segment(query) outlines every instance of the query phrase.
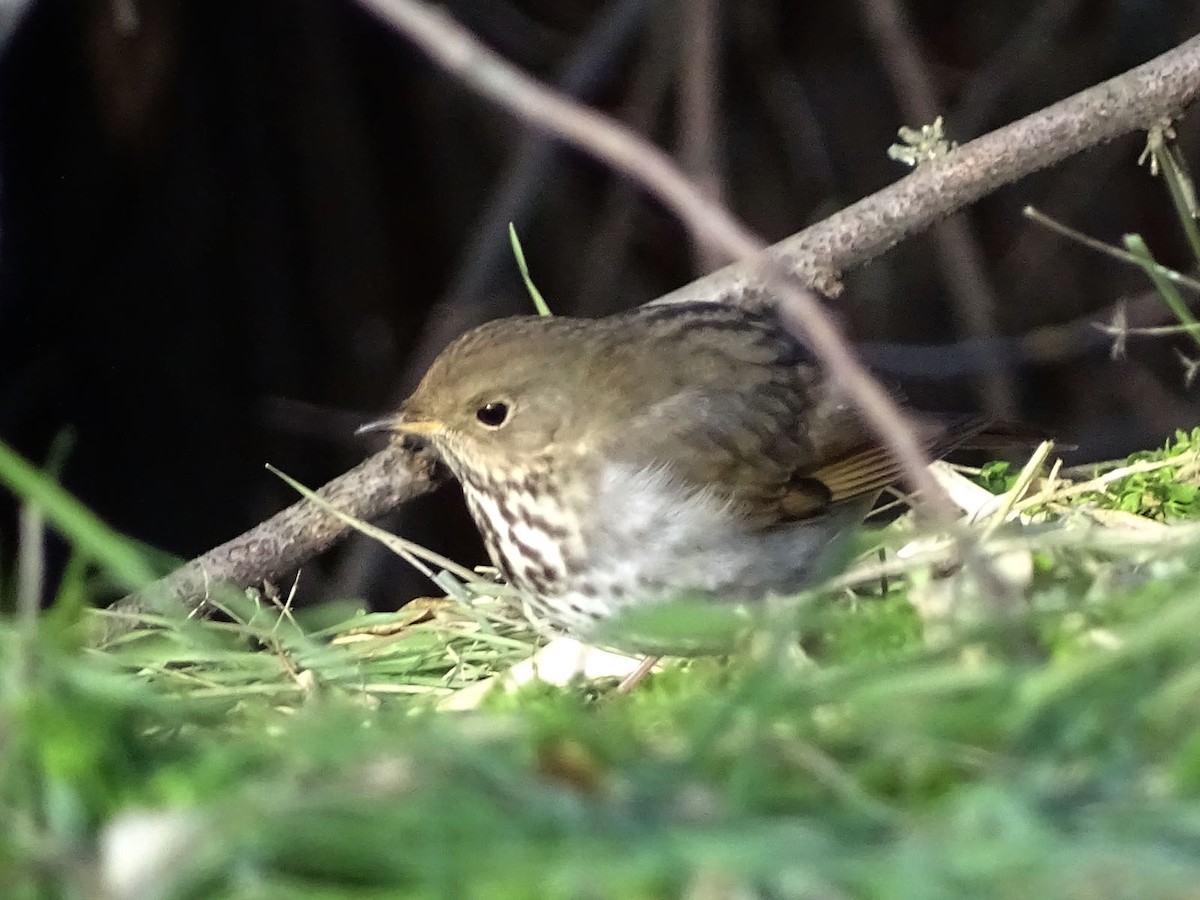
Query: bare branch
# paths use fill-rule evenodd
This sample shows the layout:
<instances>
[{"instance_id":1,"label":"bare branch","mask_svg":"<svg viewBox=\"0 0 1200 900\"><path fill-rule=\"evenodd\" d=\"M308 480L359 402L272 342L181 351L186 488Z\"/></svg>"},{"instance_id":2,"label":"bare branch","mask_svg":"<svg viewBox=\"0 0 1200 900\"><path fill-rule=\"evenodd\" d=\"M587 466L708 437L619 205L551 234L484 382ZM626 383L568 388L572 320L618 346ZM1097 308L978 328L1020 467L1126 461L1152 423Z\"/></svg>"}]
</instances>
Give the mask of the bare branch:
<instances>
[{"instance_id":1,"label":"bare branch","mask_svg":"<svg viewBox=\"0 0 1200 900\"><path fill-rule=\"evenodd\" d=\"M679 43L679 132L678 155L683 167L697 186L717 202L723 202L723 190L719 141L720 101L718 87L723 62L720 49L719 20L720 7L717 0L678 0L681 22L682 38ZM693 252L699 272L707 271L724 261L720 250L694 241Z\"/></svg>"}]
</instances>

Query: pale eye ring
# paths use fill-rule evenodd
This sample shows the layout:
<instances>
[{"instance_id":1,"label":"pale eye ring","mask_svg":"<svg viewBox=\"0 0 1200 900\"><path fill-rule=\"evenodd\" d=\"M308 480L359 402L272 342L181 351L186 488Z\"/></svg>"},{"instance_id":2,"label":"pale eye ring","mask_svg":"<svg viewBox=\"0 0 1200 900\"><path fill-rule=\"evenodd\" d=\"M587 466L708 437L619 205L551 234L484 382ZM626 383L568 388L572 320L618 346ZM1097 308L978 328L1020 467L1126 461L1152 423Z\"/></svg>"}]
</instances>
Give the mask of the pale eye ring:
<instances>
[{"instance_id":1,"label":"pale eye ring","mask_svg":"<svg viewBox=\"0 0 1200 900\"><path fill-rule=\"evenodd\" d=\"M486 427L494 429L501 427L508 420L510 412L509 404L500 401L492 401L481 405L476 411L476 419Z\"/></svg>"}]
</instances>

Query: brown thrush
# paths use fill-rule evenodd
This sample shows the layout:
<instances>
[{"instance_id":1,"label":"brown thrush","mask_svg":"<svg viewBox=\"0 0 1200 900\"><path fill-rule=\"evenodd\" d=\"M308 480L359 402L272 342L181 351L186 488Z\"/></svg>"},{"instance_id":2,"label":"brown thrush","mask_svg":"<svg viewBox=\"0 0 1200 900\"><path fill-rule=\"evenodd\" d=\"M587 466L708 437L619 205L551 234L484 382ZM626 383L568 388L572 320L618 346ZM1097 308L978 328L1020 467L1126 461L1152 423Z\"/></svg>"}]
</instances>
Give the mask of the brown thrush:
<instances>
[{"instance_id":1,"label":"brown thrush","mask_svg":"<svg viewBox=\"0 0 1200 900\"><path fill-rule=\"evenodd\" d=\"M586 639L598 622L625 608L685 596L749 602L773 593L793 593L811 584L840 536L865 516L878 492L900 475L895 458L874 439L840 387L825 376L808 350L771 317L722 303L652 305L602 319L518 317L494 321L464 334L445 349L397 414L367 427L426 438L462 484L469 509L501 574L520 591L529 618ZM926 445L940 454L980 429L976 421L929 428Z\"/></svg>"}]
</instances>

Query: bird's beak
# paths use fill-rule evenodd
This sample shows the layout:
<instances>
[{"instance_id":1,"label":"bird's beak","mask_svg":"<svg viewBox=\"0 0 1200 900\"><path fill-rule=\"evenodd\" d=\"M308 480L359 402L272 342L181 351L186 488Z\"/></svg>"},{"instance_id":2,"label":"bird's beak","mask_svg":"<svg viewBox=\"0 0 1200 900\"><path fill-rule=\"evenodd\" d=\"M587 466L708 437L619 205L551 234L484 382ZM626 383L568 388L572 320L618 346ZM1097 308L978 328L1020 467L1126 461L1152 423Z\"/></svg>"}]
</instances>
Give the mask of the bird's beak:
<instances>
[{"instance_id":1,"label":"bird's beak","mask_svg":"<svg viewBox=\"0 0 1200 900\"><path fill-rule=\"evenodd\" d=\"M414 416L411 412L402 408L399 412L380 419L369 422L357 428L355 434L359 435L384 431L402 434L412 434L426 436L434 434L442 430L442 424L437 421Z\"/></svg>"}]
</instances>

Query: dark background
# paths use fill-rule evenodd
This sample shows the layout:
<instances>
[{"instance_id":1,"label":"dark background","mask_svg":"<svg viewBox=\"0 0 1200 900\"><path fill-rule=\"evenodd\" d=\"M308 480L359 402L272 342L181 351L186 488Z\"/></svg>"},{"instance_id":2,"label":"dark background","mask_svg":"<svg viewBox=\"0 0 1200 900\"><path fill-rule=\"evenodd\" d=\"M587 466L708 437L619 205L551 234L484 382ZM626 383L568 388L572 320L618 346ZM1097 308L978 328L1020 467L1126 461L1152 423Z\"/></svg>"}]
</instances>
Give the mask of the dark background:
<instances>
[{"instance_id":1,"label":"dark background","mask_svg":"<svg viewBox=\"0 0 1200 900\"><path fill-rule=\"evenodd\" d=\"M557 313L600 314L647 301L702 274L710 264L674 221L635 189L573 151L540 147L513 119L462 89L350 0L116 1L40 0L10 36L0 66L0 438L41 462L56 434L69 427L75 442L62 476L67 486L118 529L185 557L232 537L295 498L264 466L267 461L314 485L357 463L370 447L352 436L355 425L398 401L445 341L476 321L530 309L509 252L503 223L516 221L536 280ZM712 182L733 209L767 239L779 239L905 174L884 152L905 120L856 3L731 0L717 4L716 108L707 145L680 111L689 45L681 25L685 0L451 0L442 5L508 58L632 124L672 151L708 148ZM1127 359L1111 361L1108 341L1086 322L1147 291L1141 274L1048 234L1020 216L1026 202L1105 241L1140 230L1164 262L1189 266L1163 187L1135 163L1144 138L1133 135L1004 189L966 214L999 304L995 313L1017 413L1080 446L1077 459L1108 458L1155 444L1198 418L1172 343L1133 339ZM1195 5L1173 0L912 2L913 33L929 65L951 138L964 141L1127 69L1173 46L1200 26ZM922 405L957 410L979 408L978 352L945 352L961 335L940 256L924 234L849 276L837 309L855 341L892 343L892 379ZM358 543L304 570L306 594L364 595L392 607L422 588ZM469 562L482 558L451 490L424 501L393 525ZM0 507L0 566L11 551L13 508ZM1199 138L1195 115L1179 124L1185 155L1194 161ZM1145 296L1132 307L1150 320L1167 318Z\"/></svg>"}]
</instances>

